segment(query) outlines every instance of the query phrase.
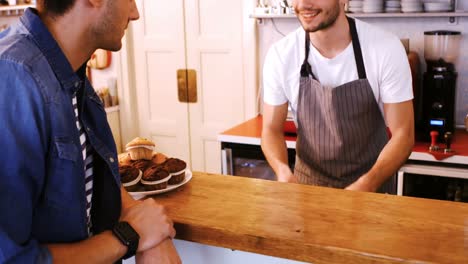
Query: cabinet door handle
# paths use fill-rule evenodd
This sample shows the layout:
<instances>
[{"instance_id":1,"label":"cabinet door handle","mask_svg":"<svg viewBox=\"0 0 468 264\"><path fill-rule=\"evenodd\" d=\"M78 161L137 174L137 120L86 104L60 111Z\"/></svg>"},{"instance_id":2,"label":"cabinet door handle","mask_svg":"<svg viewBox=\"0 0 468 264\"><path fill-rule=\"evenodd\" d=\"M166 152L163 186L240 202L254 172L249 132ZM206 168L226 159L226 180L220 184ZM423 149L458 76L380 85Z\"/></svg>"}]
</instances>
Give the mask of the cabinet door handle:
<instances>
[{"instance_id":1,"label":"cabinet door handle","mask_svg":"<svg viewBox=\"0 0 468 264\"><path fill-rule=\"evenodd\" d=\"M191 69L179 69L178 71L177 69L178 98L179 102L188 103L196 103L197 101L197 86L196 71Z\"/></svg>"}]
</instances>

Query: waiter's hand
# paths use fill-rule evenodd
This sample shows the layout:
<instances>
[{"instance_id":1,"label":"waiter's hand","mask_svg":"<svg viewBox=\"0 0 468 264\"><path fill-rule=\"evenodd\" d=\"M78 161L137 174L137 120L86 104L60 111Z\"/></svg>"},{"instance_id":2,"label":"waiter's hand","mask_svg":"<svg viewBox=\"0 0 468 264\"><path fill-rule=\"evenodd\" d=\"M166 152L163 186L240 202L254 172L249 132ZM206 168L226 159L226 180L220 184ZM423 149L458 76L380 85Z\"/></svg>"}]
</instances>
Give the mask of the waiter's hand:
<instances>
[{"instance_id":1,"label":"waiter's hand","mask_svg":"<svg viewBox=\"0 0 468 264\"><path fill-rule=\"evenodd\" d=\"M372 178L368 175L366 174L362 176L358 179L358 180L346 187L345 190L359 191L368 192L376 192L377 188L374 184L372 184L370 180Z\"/></svg>"},{"instance_id":2,"label":"waiter's hand","mask_svg":"<svg viewBox=\"0 0 468 264\"><path fill-rule=\"evenodd\" d=\"M279 164L276 171L277 175L278 182L283 182L298 183L297 178L292 172L289 166L288 166L286 162L285 164Z\"/></svg>"},{"instance_id":3,"label":"waiter's hand","mask_svg":"<svg viewBox=\"0 0 468 264\"><path fill-rule=\"evenodd\" d=\"M297 178L291 171L288 167L284 172L277 175L278 179L278 182L283 182L298 183Z\"/></svg>"}]
</instances>

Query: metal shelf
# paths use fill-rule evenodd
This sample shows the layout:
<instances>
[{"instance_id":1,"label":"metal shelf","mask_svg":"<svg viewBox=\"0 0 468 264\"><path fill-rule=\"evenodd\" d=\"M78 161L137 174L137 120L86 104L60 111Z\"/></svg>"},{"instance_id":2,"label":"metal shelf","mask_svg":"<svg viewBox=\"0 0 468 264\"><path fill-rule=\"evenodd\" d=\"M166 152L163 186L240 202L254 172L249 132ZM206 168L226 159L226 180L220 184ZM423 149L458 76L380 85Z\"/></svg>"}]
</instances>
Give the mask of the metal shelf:
<instances>
[{"instance_id":1,"label":"metal shelf","mask_svg":"<svg viewBox=\"0 0 468 264\"><path fill-rule=\"evenodd\" d=\"M0 6L0 17L15 17L19 16L23 14L25 9L32 7L34 8L36 6L33 4L24 4L20 5L2 6Z\"/></svg>"},{"instance_id":2,"label":"metal shelf","mask_svg":"<svg viewBox=\"0 0 468 264\"><path fill-rule=\"evenodd\" d=\"M347 13L348 16L354 17L361 18L359 17L366 18L382 18L391 17L389 18L398 17L406 17L404 18L419 17L468 17L468 12L445 12L441 13L437 12L424 12L422 13ZM261 14L263 15L252 14L249 18L256 18L260 19L267 18L296 18L296 15L292 14L286 14L282 15L278 14Z\"/></svg>"},{"instance_id":3,"label":"metal shelf","mask_svg":"<svg viewBox=\"0 0 468 264\"><path fill-rule=\"evenodd\" d=\"M371 18L373 17L377 18L382 17L401 17L408 18L415 17L413 18L424 17L468 17L468 12L445 12L441 13L431 12L425 12L423 13L348 13L348 15L356 17L367 17Z\"/></svg>"},{"instance_id":4,"label":"metal shelf","mask_svg":"<svg viewBox=\"0 0 468 264\"><path fill-rule=\"evenodd\" d=\"M4 6L0 6L0 11L9 11L24 10L29 7L35 7L35 5L31 4L27 4L25 5L20 5Z\"/></svg>"}]
</instances>

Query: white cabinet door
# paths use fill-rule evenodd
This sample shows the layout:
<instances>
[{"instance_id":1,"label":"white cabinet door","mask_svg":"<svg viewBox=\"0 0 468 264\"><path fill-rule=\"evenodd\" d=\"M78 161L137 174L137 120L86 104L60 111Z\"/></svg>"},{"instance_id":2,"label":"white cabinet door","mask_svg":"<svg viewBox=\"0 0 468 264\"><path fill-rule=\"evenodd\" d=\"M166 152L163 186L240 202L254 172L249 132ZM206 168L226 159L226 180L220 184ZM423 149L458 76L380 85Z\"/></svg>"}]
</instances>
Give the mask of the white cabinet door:
<instances>
[{"instance_id":1,"label":"white cabinet door","mask_svg":"<svg viewBox=\"0 0 468 264\"><path fill-rule=\"evenodd\" d=\"M236 124L241 123L244 119L244 100L245 96L243 72L242 41L242 1L222 0L186 0L186 27L187 61L188 68L197 70L198 103L189 105L189 114L190 134L192 150L192 164L195 170L220 173L221 156L220 151L220 145L217 141L217 134Z\"/></svg>"},{"instance_id":2,"label":"white cabinet door","mask_svg":"<svg viewBox=\"0 0 468 264\"><path fill-rule=\"evenodd\" d=\"M135 61L137 98L140 134L152 138L157 145L158 151L187 160L193 170L217 173L221 172L220 146L216 139L217 134L241 122L254 114L246 104L255 105L255 79L245 72L255 68L255 51L249 49L246 53L243 48L249 45L248 40L254 48L254 20L248 18L246 11L251 9L255 2L251 0L238 1L226 0L139 0L140 20L132 23L133 50ZM196 103L182 103L178 101L176 73L178 69L194 69L197 74L197 95L198 99ZM255 76L255 69L250 73ZM250 37L243 38L244 34Z\"/></svg>"},{"instance_id":3,"label":"white cabinet door","mask_svg":"<svg viewBox=\"0 0 468 264\"><path fill-rule=\"evenodd\" d=\"M188 104L178 103L176 73L177 69L186 69L184 24L183 5L183 0L138 0L137 4L140 12L140 20L131 23L132 29L132 41L135 75L136 101L138 112L139 135L153 139L156 144L157 151L185 160L190 162L189 132L187 119L188 115Z\"/></svg>"}]
</instances>

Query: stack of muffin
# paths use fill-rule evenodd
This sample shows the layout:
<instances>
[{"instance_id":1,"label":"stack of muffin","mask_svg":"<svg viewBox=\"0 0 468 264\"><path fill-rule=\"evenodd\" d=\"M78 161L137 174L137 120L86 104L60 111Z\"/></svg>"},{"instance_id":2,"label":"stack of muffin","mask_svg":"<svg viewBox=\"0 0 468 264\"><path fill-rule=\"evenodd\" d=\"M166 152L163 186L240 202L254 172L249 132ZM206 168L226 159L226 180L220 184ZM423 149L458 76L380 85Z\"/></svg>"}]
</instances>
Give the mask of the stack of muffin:
<instances>
[{"instance_id":1,"label":"stack of muffin","mask_svg":"<svg viewBox=\"0 0 468 264\"><path fill-rule=\"evenodd\" d=\"M175 158L169 158L165 155L161 153L155 153L155 144L148 139L137 137L126 145L126 152L119 155L119 172L121 177L122 185L130 192L151 191L164 189L171 185L181 184L185 178L185 172L187 165L185 161Z\"/></svg>"}]
</instances>

